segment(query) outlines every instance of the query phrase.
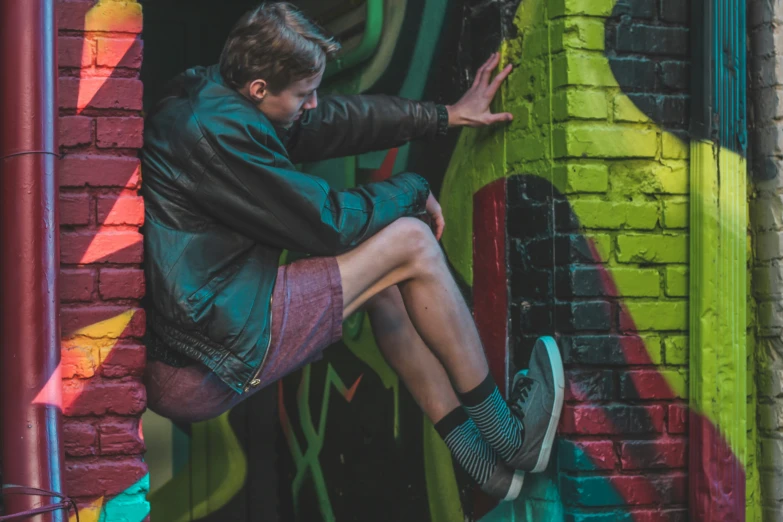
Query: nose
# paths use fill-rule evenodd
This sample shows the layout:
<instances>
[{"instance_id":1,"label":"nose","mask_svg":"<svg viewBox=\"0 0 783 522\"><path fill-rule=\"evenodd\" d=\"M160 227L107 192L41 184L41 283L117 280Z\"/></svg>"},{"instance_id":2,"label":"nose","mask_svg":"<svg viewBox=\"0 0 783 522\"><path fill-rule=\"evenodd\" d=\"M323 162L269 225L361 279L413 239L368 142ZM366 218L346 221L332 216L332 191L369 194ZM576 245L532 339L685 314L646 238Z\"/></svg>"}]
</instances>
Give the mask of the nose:
<instances>
[{"instance_id":1,"label":"nose","mask_svg":"<svg viewBox=\"0 0 783 522\"><path fill-rule=\"evenodd\" d=\"M303 105L303 109L309 110L312 109L316 108L318 104L317 97L317 93L314 91L311 95Z\"/></svg>"}]
</instances>

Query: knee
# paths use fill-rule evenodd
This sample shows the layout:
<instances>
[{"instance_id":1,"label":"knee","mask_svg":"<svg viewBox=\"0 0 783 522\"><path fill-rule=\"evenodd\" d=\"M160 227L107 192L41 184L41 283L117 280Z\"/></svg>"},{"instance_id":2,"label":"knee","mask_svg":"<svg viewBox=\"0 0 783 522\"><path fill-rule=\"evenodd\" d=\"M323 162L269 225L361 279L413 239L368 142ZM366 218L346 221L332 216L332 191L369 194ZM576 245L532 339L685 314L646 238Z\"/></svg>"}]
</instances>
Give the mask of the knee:
<instances>
[{"instance_id":1,"label":"knee","mask_svg":"<svg viewBox=\"0 0 783 522\"><path fill-rule=\"evenodd\" d=\"M407 264L420 269L430 267L442 260L443 256L441 249L432 231L427 224L418 219L405 217L395 221L391 226L395 227L395 242L403 250Z\"/></svg>"}]
</instances>

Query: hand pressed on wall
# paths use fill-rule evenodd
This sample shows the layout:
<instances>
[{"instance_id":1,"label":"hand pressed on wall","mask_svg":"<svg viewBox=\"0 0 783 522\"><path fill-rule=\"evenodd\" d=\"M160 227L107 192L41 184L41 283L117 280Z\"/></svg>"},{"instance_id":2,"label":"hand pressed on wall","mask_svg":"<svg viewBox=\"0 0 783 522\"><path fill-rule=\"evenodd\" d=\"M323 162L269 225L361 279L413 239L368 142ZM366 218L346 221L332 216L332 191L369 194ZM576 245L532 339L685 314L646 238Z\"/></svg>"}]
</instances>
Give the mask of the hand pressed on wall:
<instances>
[{"instance_id":1,"label":"hand pressed on wall","mask_svg":"<svg viewBox=\"0 0 783 522\"><path fill-rule=\"evenodd\" d=\"M457 126L482 127L501 122L511 121L513 117L511 113L492 113L489 107L499 87L512 70L512 66L510 63L490 81L492 72L498 64L500 59L500 53L493 53L487 61L478 69L472 87L453 105L447 106L450 127Z\"/></svg>"}]
</instances>

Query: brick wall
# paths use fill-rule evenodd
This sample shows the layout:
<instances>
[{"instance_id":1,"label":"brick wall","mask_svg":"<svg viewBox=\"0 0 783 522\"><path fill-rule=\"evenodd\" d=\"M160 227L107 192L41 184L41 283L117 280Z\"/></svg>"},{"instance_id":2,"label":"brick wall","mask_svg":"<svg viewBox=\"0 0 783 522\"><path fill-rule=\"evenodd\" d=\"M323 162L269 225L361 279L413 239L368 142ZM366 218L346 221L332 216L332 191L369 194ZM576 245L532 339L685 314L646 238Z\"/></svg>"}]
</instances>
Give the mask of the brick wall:
<instances>
[{"instance_id":1,"label":"brick wall","mask_svg":"<svg viewBox=\"0 0 783 522\"><path fill-rule=\"evenodd\" d=\"M783 149L780 142L783 137L783 98L780 91L783 86L783 72L780 67L783 41L783 9L779 2L749 2L748 31L750 37L749 84L749 125L751 129L751 172L755 189L755 197L751 202L751 223L755 245L752 290L757 303L757 347L758 367L756 378L758 397L759 463L764 520L783 520L783 477L779 474L783 463L783 440L780 436L780 430L783 426L783 358L783 312L780 305L783 294L783 171Z\"/></svg>"},{"instance_id":2,"label":"brick wall","mask_svg":"<svg viewBox=\"0 0 783 522\"><path fill-rule=\"evenodd\" d=\"M141 6L133 1L58 1L60 142L63 157L60 166L61 282L62 361L64 414L65 480L67 493L78 500L83 519L103 511L104 520L143 520L149 511L145 496L148 486L147 469L142 459L144 446L139 419L147 401L141 379L146 355L140 339L144 332L144 314L138 303L144 292L140 227L143 220L143 206L138 191L140 180L138 149L142 144L142 85L138 78L141 61Z\"/></svg>"},{"instance_id":3,"label":"brick wall","mask_svg":"<svg viewBox=\"0 0 783 522\"><path fill-rule=\"evenodd\" d=\"M546 10L522 3L520 21L534 20L523 32L521 50L511 47L518 65L510 79L506 102L517 118L508 133L508 221L512 348L515 367L525 367L535 335L558 332L566 365L567 395L560 430L557 483L567 522L686 520L687 514L687 441L688 145L683 132L688 122L688 2L646 0L548 0ZM536 16L549 18L549 41L546 45L545 20L535 21Z\"/></svg>"}]
</instances>

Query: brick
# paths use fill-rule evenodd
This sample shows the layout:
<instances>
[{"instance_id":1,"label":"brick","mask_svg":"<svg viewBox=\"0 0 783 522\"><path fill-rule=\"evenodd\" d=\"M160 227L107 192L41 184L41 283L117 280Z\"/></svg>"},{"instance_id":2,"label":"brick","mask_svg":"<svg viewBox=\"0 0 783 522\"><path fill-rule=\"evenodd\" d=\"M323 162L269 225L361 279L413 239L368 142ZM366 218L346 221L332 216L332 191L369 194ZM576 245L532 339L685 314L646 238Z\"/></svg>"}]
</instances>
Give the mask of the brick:
<instances>
[{"instance_id":1,"label":"brick","mask_svg":"<svg viewBox=\"0 0 783 522\"><path fill-rule=\"evenodd\" d=\"M654 269L616 268L583 266L575 265L558 272L558 296L563 297L577 296L581 297L600 296L657 296L660 292L660 274ZM611 279L614 284L606 282Z\"/></svg>"},{"instance_id":2,"label":"brick","mask_svg":"<svg viewBox=\"0 0 783 522\"><path fill-rule=\"evenodd\" d=\"M77 419L63 418L63 445L66 455L72 457L82 457L98 454L98 443L97 430L93 424Z\"/></svg>"},{"instance_id":3,"label":"brick","mask_svg":"<svg viewBox=\"0 0 783 522\"><path fill-rule=\"evenodd\" d=\"M90 378L94 376L98 367L98 353L93 343L76 340L70 340L62 343L61 354L61 362L62 376L64 379L77 378Z\"/></svg>"},{"instance_id":4,"label":"brick","mask_svg":"<svg viewBox=\"0 0 783 522\"><path fill-rule=\"evenodd\" d=\"M84 31L85 27L85 17L87 13L94 5L94 0L83 0L79 1L69 1L67 4L58 6L56 12L58 19L58 30Z\"/></svg>"},{"instance_id":5,"label":"brick","mask_svg":"<svg viewBox=\"0 0 783 522\"><path fill-rule=\"evenodd\" d=\"M60 225L88 225L90 222L90 198L89 194L83 193L81 194L61 194L59 200L59 213Z\"/></svg>"},{"instance_id":6,"label":"brick","mask_svg":"<svg viewBox=\"0 0 783 522\"><path fill-rule=\"evenodd\" d=\"M80 186L138 188L140 179L140 160L135 157L126 157L87 155L68 155L61 161L60 180L60 187L82 187Z\"/></svg>"},{"instance_id":7,"label":"brick","mask_svg":"<svg viewBox=\"0 0 783 522\"><path fill-rule=\"evenodd\" d=\"M661 344L636 336L600 335L561 336L564 362L568 364L593 365L603 366L612 365L622 366L627 365L638 365L661 364Z\"/></svg>"},{"instance_id":8,"label":"brick","mask_svg":"<svg viewBox=\"0 0 783 522\"><path fill-rule=\"evenodd\" d=\"M534 161L547 157L550 144L548 136L527 136L514 139L513 146L507 148L507 163L512 164L519 162Z\"/></svg>"},{"instance_id":9,"label":"brick","mask_svg":"<svg viewBox=\"0 0 783 522\"><path fill-rule=\"evenodd\" d=\"M606 59L602 53L594 52L587 52L568 51L555 55L552 60L552 87L556 88L570 85L577 86L611 87L617 84L612 72L606 68Z\"/></svg>"},{"instance_id":10,"label":"brick","mask_svg":"<svg viewBox=\"0 0 783 522\"><path fill-rule=\"evenodd\" d=\"M59 107L65 109L75 109L82 110L86 108L99 109L120 109L138 111L142 109L142 82L136 79L122 78L81 78L60 77L59 82Z\"/></svg>"},{"instance_id":11,"label":"brick","mask_svg":"<svg viewBox=\"0 0 783 522\"><path fill-rule=\"evenodd\" d=\"M570 157L613 158L635 158L654 157L658 150L658 140L655 130L643 128L621 128L616 126L594 125L580 125L572 124L564 128L555 130L554 139L554 153L556 158Z\"/></svg>"},{"instance_id":12,"label":"brick","mask_svg":"<svg viewBox=\"0 0 783 522\"><path fill-rule=\"evenodd\" d=\"M97 146L100 148L141 148L143 144L143 119L138 117L102 117L97 119Z\"/></svg>"},{"instance_id":13,"label":"brick","mask_svg":"<svg viewBox=\"0 0 783 522\"><path fill-rule=\"evenodd\" d=\"M147 467L140 457L123 457L112 459L83 459L72 461L66 461L64 472L65 482L68 486L68 494L73 497L113 496L127 491L129 485L135 484L147 474Z\"/></svg>"},{"instance_id":14,"label":"brick","mask_svg":"<svg viewBox=\"0 0 783 522\"><path fill-rule=\"evenodd\" d=\"M115 231L103 229L97 231L81 232L63 232L61 236L60 249L61 263L68 264L109 263L138 264L142 263L142 237L140 233L135 231Z\"/></svg>"},{"instance_id":15,"label":"brick","mask_svg":"<svg viewBox=\"0 0 783 522\"><path fill-rule=\"evenodd\" d=\"M563 409L560 426L561 433L566 434L595 435L615 435L653 433L662 433L664 425L664 407L660 405L640 406L618 405L599 406L566 404Z\"/></svg>"},{"instance_id":16,"label":"brick","mask_svg":"<svg viewBox=\"0 0 783 522\"><path fill-rule=\"evenodd\" d=\"M551 204L525 201L524 204L516 205L509 205L507 215L507 228L509 235L522 240L529 240L538 237L546 237L551 238L553 234L553 230Z\"/></svg>"},{"instance_id":17,"label":"brick","mask_svg":"<svg viewBox=\"0 0 783 522\"><path fill-rule=\"evenodd\" d=\"M610 470L617 467L618 461L613 442L607 440L593 441L573 441L560 439L558 443L558 463L560 470L567 471L581 471Z\"/></svg>"},{"instance_id":18,"label":"brick","mask_svg":"<svg viewBox=\"0 0 783 522\"><path fill-rule=\"evenodd\" d=\"M610 249L611 236L606 234L575 234L571 235L557 235L554 240L555 256L555 264L559 266L574 263L585 263L594 264L607 262ZM552 259L552 240L548 238L527 242L518 247L525 251L525 256L534 267L547 268L551 267Z\"/></svg>"},{"instance_id":19,"label":"brick","mask_svg":"<svg viewBox=\"0 0 783 522\"><path fill-rule=\"evenodd\" d=\"M100 347L101 374L105 377L114 378L132 376L142 376L144 372L146 364L146 349L143 345L131 344L124 342L119 342L114 344Z\"/></svg>"},{"instance_id":20,"label":"brick","mask_svg":"<svg viewBox=\"0 0 783 522\"><path fill-rule=\"evenodd\" d=\"M619 121L644 122L648 118L660 124L675 124L683 127L688 120L689 104L687 96L677 95L665 95L645 93L641 94L631 94L627 95L627 100L647 117L640 117L637 111L632 111L626 106L625 113L617 111L617 104L615 108L615 118ZM614 100L623 100L622 95ZM627 120L623 117L628 115Z\"/></svg>"},{"instance_id":21,"label":"brick","mask_svg":"<svg viewBox=\"0 0 783 522\"><path fill-rule=\"evenodd\" d=\"M66 147L70 147L90 144L93 140L93 122L92 118L80 116L65 116L59 118L59 145Z\"/></svg>"},{"instance_id":22,"label":"brick","mask_svg":"<svg viewBox=\"0 0 783 522\"><path fill-rule=\"evenodd\" d=\"M608 116L608 105L606 99L606 95L604 91L595 91L580 89L564 89L554 95L552 108L555 121L563 121L572 119L601 120L605 120Z\"/></svg>"},{"instance_id":23,"label":"brick","mask_svg":"<svg viewBox=\"0 0 783 522\"><path fill-rule=\"evenodd\" d=\"M63 381L63 414L67 416L104 415L108 413L123 415L139 415L144 411L146 404L146 392L143 384L136 380L102 380L97 377L85 380L75 379L67 379Z\"/></svg>"},{"instance_id":24,"label":"brick","mask_svg":"<svg viewBox=\"0 0 783 522\"><path fill-rule=\"evenodd\" d=\"M675 504L682 504L687 502L687 482L685 473L673 473L668 475L646 476L625 475L619 476L580 476L576 477L566 476L560 477L560 492L561 496L567 504L589 507L600 507L620 505ZM608 495L607 488L617 493Z\"/></svg>"},{"instance_id":25,"label":"brick","mask_svg":"<svg viewBox=\"0 0 783 522\"><path fill-rule=\"evenodd\" d=\"M141 39L137 38L124 38L120 39L116 38L97 38L97 65L104 67L119 67L140 69L142 60L143 43Z\"/></svg>"},{"instance_id":26,"label":"brick","mask_svg":"<svg viewBox=\"0 0 783 522\"><path fill-rule=\"evenodd\" d=\"M687 432L688 418L688 407L684 404L671 404L666 408L668 409L667 414L668 432L671 434L682 434Z\"/></svg>"},{"instance_id":27,"label":"brick","mask_svg":"<svg viewBox=\"0 0 783 522\"><path fill-rule=\"evenodd\" d=\"M783 252L783 232L773 231L769 231L756 234L756 249L757 261L770 261L780 258L780 252Z\"/></svg>"},{"instance_id":28,"label":"brick","mask_svg":"<svg viewBox=\"0 0 783 522\"><path fill-rule=\"evenodd\" d=\"M583 402L590 401L609 401L616 397L613 372L610 370L570 370L566 372L566 381L565 400L570 401L579 401Z\"/></svg>"},{"instance_id":29,"label":"brick","mask_svg":"<svg viewBox=\"0 0 783 522\"><path fill-rule=\"evenodd\" d=\"M62 68L87 68L93 65L95 57L94 43L84 38L78 37L68 37L60 36L57 43L58 47L58 66Z\"/></svg>"},{"instance_id":30,"label":"brick","mask_svg":"<svg viewBox=\"0 0 783 522\"><path fill-rule=\"evenodd\" d=\"M663 61L659 63L660 71L660 79L662 87L679 92L687 92L690 86L690 66L689 62L681 61ZM682 3L681 0L676 0L677 2Z\"/></svg>"},{"instance_id":31,"label":"brick","mask_svg":"<svg viewBox=\"0 0 783 522\"><path fill-rule=\"evenodd\" d=\"M144 221L144 207L142 197L122 195L120 196L112 195L110 196L100 196L97 200L97 207L98 223L101 225L132 225L141 226Z\"/></svg>"},{"instance_id":32,"label":"brick","mask_svg":"<svg viewBox=\"0 0 783 522\"><path fill-rule=\"evenodd\" d=\"M563 331L587 330L594 331L607 331L612 327L613 309L612 303L605 301L577 301L566 304L561 304L557 306L555 311L558 327Z\"/></svg>"},{"instance_id":33,"label":"brick","mask_svg":"<svg viewBox=\"0 0 783 522\"><path fill-rule=\"evenodd\" d=\"M581 15L601 17L607 17L612 14L615 1L611 0L553 0L549 2L549 13L551 18L574 15Z\"/></svg>"},{"instance_id":34,"label":"brick","mask_svg":"<svg viewBox=\"0 0 783 522\"><path fill-rule=\"evenodd\" d=\"M81 329L101 322L103 327L100 337L114 338L140 337L144 334L146 321L144 310L122 305L111 305L101 304L99 305L83 306L65 305L61 307L61 322L63 334L66 337ZM127 325L121 321L108 321L127 314L133 314Z\"/></svg>"},{"instance_id":35,"label":"brick","mask_svg":"<svg viewBox=\"0 0 783 522\"><path fill-rule=\"evenodd\" d=\"M690 3L679 0L660 0L660 19L666 22L687 24L689 20Z\"/></svg>"},{"instance_id":36,"label":"brick","mask_svg":"<svg viewBox=\"0 0 783 522\"><path fill-rule=\"evenodd\" d=\"M101 1L85 13L84 20L84 30L90 32L131 33L140 33L142 29L142 5L134 1L132 2Z\"/></svg>"},{"instance_id":37,"label":"brick","mask_svg":"<svg viewBox=\"0 0 783 522\"><path fill-rule=\"evenodd\" d=\"M616 84L619 84L624 92L648 92L657 90L660 83L657 63L646 58L636 57L610 57L609 62Z\"/></svg>"},{"instance_id":38,"label":"brick","mask_svg":"<svg viewBox=\"0 0 783 522\"><path fill-rule=\"evenodd\" d=\"M620 1L615 4L615 7L612 13L612 19L614 20L618 19L622 20L627 19L633 19L634 21L642 19L647 20L652 19L655 15L655 2L647 0L648 1Z\"/></svg>"},{"instance_id":39,"label":"brick","mask_svg":"<svg viewBox=\"0 0 783 522\"><path fill-rule=\"evenodd\" d=\"M584 18L574 18L568 17L552 23L551 45L553 54L558 52L565 48L590 50L603 51L605 47L604 26L603 20ZM547 36L545 33L541 35L546 42Z\"/></svg>"},{"instance_id":40,"label":"brick","mask_svg":"<svg viewBox=\"0 0 783 522\"><path fill-rule=\"evenodd\" d=\"M664 355L666 364L671 365L687 365L689 361L689 341L687 336L669 336L664 339L663 345L664 347Z\"/></svg>"},{"instance_id":41,"label":"brick","mask_svg":"<svg viewBox=\"0 0 783 522\"><path fill-rule=\"evenodd\" d=\"M617 189L619 193L631 195L646 194L688 194L689 175L688 164L683 161L665 161L660 163L648 161L625 161L612 164L610 168L610 176L613 181L613 188Z\"/></svg>"},{"instance_id":42,"label":"brick","mask_svg":"<svg viewBox=\"0 0 783 522\"><path fill-rule=\"evenodd\" d=\"M676 235L636 234L624 234L617 236L617 259L622 263L688 263L688 236L684 234Z\"/></svg>"},{"instance_id":43,"label":"brick","mask_svg":"<svg viewBox=\"0 0 783 522\"><path fill-rule=\"evenodd\" d=\"M91 301L93 292L95 285L95 277L93 273L90 269L69 269L65 268L60 270L59 288L61 301L65 302L84 301Z\"/></svg>"},{"instance_id":44,"label":"brick","mask_svg":"<svg viewBox=\"0 0 783 522\"><path fill-rule=\"evenodd\" d=\"M613 118L615 122L625 122L638 123L649 122L652 116L646 113L625 93L621 93L614 98L613 103Z\"/></svg>"},{"instance_id":45,"label":"brick","mask_svg":"<svg viewBox=\"0 0 783 522\"><path fill-rule=\"evenodd\" d=\"M688 295L689 286L688 273L688 268L685 266L667 266L665 272L665 291L667 296L672 297L684 297Z\"/></svg>"},{"instance_id":46,"label":"brick","mask_svg":"<svg viewBox=\"0 0 783 522\"><path fill-rule=\"evenodd\" d=\"M684 371L647 369L626 371L620 375L619 395L621 399L630 400L651 400L655 399L668 400L675 398L687 398L687 377Z\"/></svg>"},{"instance_id":47,"label":"brick","mask_svg":"<svg viewBox=\"0 0 783 522\"><path fill-rule=\"evenodd\" d=\"M663 200L663 214L662 225L666 228L687 228L689 223L689 213L690 209L688 201L683 199L674 199L668 198Z\"/></svg>"},{"instance_id":48,"label":"brick","mask_svg":"<svg viewBox=\"0 0 783 522\"><path fill-rule=\"evenodd\" d=\"M673 330L686 330L688 325L688 306L687 301L626 301L624 305L627 313L620 316L620 330L625 331L648 330L664 331Z\"/></svg>"},{"instance_id":49,"label":"brick","mask_svg":"<svg viewBox=\"0 0 783 522\"><path fill-rule=\"evenodd\" d=\"M126 455L139 454L145 452L145 446L141 436L139 418L111 418L102 420L99 427L100 454L105 455L122 454Z\"/></svg>"},{"instance_id":50,"label":"brick","mask_svg":"<svg viewBox=\"0 0 783 522\"><path fill-rule=\"evenodd\" d=\"M608 166L600 164L561 164L555 166L554 171L555 184L565 193L569 194L578 193L605 193L608 189Z\"/></svg>"},{"instance_id":51,"label":"brick","mask_svg":"<svg viewBox=\"0 0 783 522\"><path fill-rule=\"evenodd\" d=\"M615 52L639 53L649 55L687 56L689 45L688 30L684 28L621 23L616 27Z\"/></svg>"},{"instance_id":52,"label":"brick","mask_svg":"<svg viewBox=\"0 0 783 522\"><path fill-rule=\"evenodd\" d=\"M586 228L611 229L644 229L651 230L657 226L659 217L659 211L657 202L643 202L639 201L625 202L608 201L596 199L578 199L571 202L571 206L578 218L581 225Z\"/></svg>"},{"instance_id":53,"label":"brick","mask_svg":"<svg viewBox=\"0 0 783 522\"><path fill-rule=\"evenodd\" d=\"M140 299L144 296L145 290L145 284L144 273L142 269L124 268L119 269L109 268L105 268L100 270L99 281L99 291L101 298L105 300L112 299Z\"/></svg>"}]
</instances>

